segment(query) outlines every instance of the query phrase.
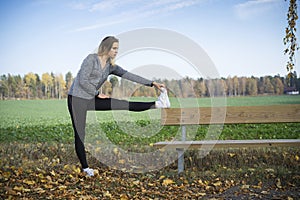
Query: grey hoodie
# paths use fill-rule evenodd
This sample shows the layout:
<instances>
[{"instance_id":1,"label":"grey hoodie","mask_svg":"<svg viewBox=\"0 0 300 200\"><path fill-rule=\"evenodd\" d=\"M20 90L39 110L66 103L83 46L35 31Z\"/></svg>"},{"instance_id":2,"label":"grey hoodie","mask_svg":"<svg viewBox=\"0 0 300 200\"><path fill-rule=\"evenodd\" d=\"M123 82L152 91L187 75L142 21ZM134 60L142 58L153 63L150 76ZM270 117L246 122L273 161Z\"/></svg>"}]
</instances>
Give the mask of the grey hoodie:
<instances>
[{"instance_id":1,"label":"grey hoodie","mask_svg":"<svg viewBox=\"0 0 300 200\"><path fill-rule=\"evenodd\" d=\"M131 73L125 70L117 65L112 66L111 64L107 63L103 70L101 67L100 61L97 54L89 54L84 60L78 73L72 84L68 94L74 96L86 99L90 99L94 98L97 94L98 90L108 77L111 74L142 84L148 86L152 86L152 81Z\"/></svg>"}]
</instances>

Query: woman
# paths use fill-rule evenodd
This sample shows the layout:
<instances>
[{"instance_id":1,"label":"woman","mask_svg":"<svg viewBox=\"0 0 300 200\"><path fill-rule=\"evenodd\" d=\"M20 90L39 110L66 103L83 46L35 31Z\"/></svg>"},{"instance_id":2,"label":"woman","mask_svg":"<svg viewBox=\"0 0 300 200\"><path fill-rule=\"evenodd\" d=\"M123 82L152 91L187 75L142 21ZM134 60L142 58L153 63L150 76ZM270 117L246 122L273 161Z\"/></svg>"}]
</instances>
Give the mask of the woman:
<instances>
[{"instance_id":1,"label":"woman","mask_svg":"<svg viewBox=\"0 0 300 200\"><path fill-rule=\"evenodd\" d=\"M115 58L118 52L119 43L118 39L112 36L108 36L102 40L99 46L97 54L90 54L85 58L77 75L68 93L68 107L72 121L75 138L75 149L83 170L88 176L93 176L94 172L87 164L85 149L84 144L86 119L87 111L90 110L118 110L141 111L157 108L167 108L171 106L168 98L167 91L164 85L156 82L153 82L149 80L128 72L114 63ZM99 93L98 90L110 74L113 74L132 81L148 86L153 86L160 90L161 93L157 101L153 102L131 102L110 98L106 95Z\"/></svg>"}]
</instances>

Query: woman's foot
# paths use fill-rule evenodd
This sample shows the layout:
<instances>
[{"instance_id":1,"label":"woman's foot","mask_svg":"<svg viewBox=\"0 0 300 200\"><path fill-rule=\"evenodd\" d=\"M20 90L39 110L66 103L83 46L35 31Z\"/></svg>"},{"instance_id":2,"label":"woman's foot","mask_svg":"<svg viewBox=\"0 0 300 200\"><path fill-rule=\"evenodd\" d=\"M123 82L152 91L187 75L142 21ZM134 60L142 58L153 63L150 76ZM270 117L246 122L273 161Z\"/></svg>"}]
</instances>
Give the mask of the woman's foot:
<instances>
[{"instance_id":1,"label":"woman's foot","mask_svg":"<svg viewBox=\"0 0 300 200\"><path fill-rule=\"evenodd\" d=\"M88 175L86 176L92 177L90 176L94 176L94 170L90 168L84 168L83 171Z\"/></svg>"},{"instance_id":2,"label":"woman's foot","mask_svg":"<svg viewBox=\"0 0 300 200\"><path fill-rule=\"evenodd\" d=\"M156 108L170 108L170 103L166 88L162 88L161 91L160 97L159 95L157 102L156 100L155 104Z\"/></svg>"}]
</instances>

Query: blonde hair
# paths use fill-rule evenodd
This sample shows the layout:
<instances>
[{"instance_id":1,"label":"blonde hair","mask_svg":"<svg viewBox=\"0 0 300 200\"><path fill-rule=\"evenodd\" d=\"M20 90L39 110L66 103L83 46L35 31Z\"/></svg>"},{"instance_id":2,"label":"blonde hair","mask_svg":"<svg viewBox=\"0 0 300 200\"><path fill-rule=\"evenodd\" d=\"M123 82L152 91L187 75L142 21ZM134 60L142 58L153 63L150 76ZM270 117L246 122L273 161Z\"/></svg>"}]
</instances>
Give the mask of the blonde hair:
<instances>
[{"instance_id":1,"label":"blonde hair","mask_svg":"<svg viewBox=\"0 0 300 200\"><path fill-rule=\"evenodd\" d=\"M108 36L104 38L101 42L98 48L98 55L100 56L107 55L111 49L114 42L119 42L119 40L113 36ZM113 67L115 65L115 61L114 59L110 59L110 63Z\"/></svg>"}]
</instances>

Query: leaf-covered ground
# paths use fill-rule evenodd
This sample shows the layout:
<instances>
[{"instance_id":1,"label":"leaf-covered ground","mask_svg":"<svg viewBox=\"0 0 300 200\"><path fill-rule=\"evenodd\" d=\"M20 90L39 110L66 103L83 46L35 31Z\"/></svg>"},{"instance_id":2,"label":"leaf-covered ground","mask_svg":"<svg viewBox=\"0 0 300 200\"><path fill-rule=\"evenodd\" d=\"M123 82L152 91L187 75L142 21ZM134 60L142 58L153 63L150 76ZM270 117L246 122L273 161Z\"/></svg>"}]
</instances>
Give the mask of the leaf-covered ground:
<instances>
[{"instance_id":1,"label":"leaf-covered ground","mask_svg":"<svg viewBox=\"0 0 300 200\"><path fill-rule=\"evenodd\" d=\"M87 178L81 171L72 145L52 143L25 144L14 142L12 143L2 143L0 149L0 199L124 199L244 199L300 199L300 193L300 152L299 148L280 148L231 150L213 151L204 158L199 158L199 151L190 151L186 153L186 169L184 174L177 175L176 163L159 171L139 174L119 171L105 166L89 155L90 166L96 169L96 176Z\"/></svg>"}]
</instances>

